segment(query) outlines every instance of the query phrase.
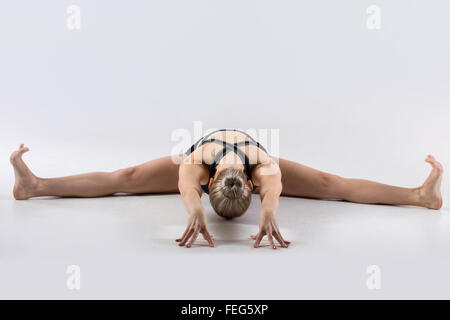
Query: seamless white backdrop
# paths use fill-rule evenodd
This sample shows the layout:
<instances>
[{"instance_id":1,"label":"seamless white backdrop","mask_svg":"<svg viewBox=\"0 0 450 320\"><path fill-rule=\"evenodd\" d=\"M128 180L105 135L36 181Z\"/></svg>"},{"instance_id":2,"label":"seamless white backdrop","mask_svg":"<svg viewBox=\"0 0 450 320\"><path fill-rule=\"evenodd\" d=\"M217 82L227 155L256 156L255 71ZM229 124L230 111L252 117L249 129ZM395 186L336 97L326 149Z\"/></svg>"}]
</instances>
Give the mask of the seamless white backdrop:
<instances>
[{"instance_id":1,"label":"seamless white backdrop","mask_svg":"<svg viewBox=\"0 0 450 320\"><path fill-rule=\"evenodd\" d=\"M429 173L429 167L423 161L428 153L435 155L446 167L450 167L450 81L449 2L444 0L364 0L320 1L230 0L74 1L2 1L0 5L0 210L5 222L15 218L5 215L18 209L12 199L13 173L8 161L9 153L22 142L32 149L25 159L39 176L58 176L88 171L111 170L132 165L169 154L174 144L170 138L173 131L180 128L192 129L193 121L201 120L205 129L223 127L280 129L280 156L323 170L347 177L364 178L402 186L419 186ZM81 29L71 31L66 27L67 7L73 3L81 8ZM366 8L374 4L381 8L381 30L368 30ZM445 176L443 183L444 207L441 214L448 216L449 183ZM7 286L0 286L1 295L6 297L16 284L7 282ZM62 211L77 203L55 202ZM11 243L3 229L4 254ZM309 297L305 291L298 295L293 291L289 297ZM3 270L18 270L14 263ZM216 297L224 297L226 293L215 291ZM309 206L300 200L298 207ZM321 296L313 290L311 296Z\"/></svg>"}]
</instances>

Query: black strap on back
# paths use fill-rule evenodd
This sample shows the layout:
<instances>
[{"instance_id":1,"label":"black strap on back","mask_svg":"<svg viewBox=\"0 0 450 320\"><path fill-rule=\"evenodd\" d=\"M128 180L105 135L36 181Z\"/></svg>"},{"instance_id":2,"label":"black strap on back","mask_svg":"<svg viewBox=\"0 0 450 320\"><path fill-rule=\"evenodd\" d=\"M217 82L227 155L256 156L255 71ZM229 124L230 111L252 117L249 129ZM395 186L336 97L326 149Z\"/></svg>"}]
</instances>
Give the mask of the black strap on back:
<instances>
[{"instance_id":1,"label":"black strap on back","mask_svg":"<svg viewBox=\"0 0 450 320\"><path fill-rule=\"evenodd\" d=\"M253 145L258 146L258 144L252 141L243 141L232 144L228 142L221 140L212 138L214 139L203 140L200 145L203 145L207 143L215 143L220 144L224 147L221 151L217 152L212 163L210 165L210 177L214 176L216 172L216 168L221 159L227 155L231 151L235 152L239 157L244 165L245 172L248 178L251 180L251 168L249 159L245 152L239 148L239 146L248 145Z\"/></svg>"},{"instance_id":2,"label":"black strap on back","mask_svg":"<svg viewBox=\"0 0 450 320\"><path fill-rule=\"evenodd\" d=\"M267 153L267 150L248 134L246 132L236 129L220 129L212 132L205 136L201 138L195 143L191 147L186 153L188 155L192 153L198 147L208 143L214 143L222 145L223 147L222 151L217 152L212 163L209 166L209 176L210 178L214 176L217 170L217 166L221 159L224 157L231 151L238 155L244 165L245 172L249 180L252 180L251 170L251 166L248 157L245 152L238 148L241 146L253 145L261 149ZM213 139L208 139L212 134L222 131L235 131L240 132L246 135L250 140L241 141L233 144L219 139L211 138ZM208 185L202 186L203 190L208 193Z\"/></svg>"},{"instance_id":3,"label":"black strap on back","mask_svg":"<svg viewBox=\"0 0 450 320\"><path fill-rule=\"evenodd\" d=\"M227 131L232 131L239 132L244 134L253 142L248 144L250 144L255 145L262 150L267 153L267 150L254 139L247 133L244 131L237 129L219 129L214 131L213 131L196 141L190 148L186 153L188 155L195 151L195 150L199 145L199 144L207 139L212 135L218 132Z\"/></svg>"}]
</instances>

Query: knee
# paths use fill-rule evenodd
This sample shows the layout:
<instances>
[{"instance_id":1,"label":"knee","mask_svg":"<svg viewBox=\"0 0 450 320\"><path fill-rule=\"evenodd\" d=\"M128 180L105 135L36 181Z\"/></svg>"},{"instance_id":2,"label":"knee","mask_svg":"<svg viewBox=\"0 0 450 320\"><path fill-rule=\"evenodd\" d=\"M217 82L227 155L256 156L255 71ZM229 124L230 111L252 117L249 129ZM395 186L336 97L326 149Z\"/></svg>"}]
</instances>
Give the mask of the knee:
<instances>
[{"instance_id":1,"label":"knee","mask_svg":"<svg viewBox=\"0 0 450 320\"><path fill-rule=\"evenodd\" d=\"M332 198L339 198L341 193L342 187L344 183L344 178L341 177L337 175L326 173L321 173L319 177L319 183L321 188L327 196L327 197Z\"/></svg>"},{"instance_id":2,"label":"knee","mask_svg":"<svg viewBox=\"0 0 450 320\"><path fill-rule=\"evenodd\" d=\"M134 167L128 167L130 168L126 168L122 169L112 172L113 178L119 183L123 184L131 182L134 180L135 180L136 174L137 169Z\"/></svg>"}]
</instances>

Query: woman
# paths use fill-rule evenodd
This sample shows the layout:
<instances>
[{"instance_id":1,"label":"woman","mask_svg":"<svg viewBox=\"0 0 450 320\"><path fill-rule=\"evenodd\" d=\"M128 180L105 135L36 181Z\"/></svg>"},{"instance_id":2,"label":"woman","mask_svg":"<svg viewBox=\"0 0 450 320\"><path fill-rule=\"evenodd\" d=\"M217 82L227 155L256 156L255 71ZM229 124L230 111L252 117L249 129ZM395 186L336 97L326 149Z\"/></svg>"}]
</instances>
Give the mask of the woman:
<instances>
[{"instance_id":1,"label":"woman","mask_svg":"<svg viewBox=\"0 0 450 320\"><path fill-rule=\"evenodd\" d=\"M203 192L209 193L210 202L215 212L227 220L242 215L250 205L252 192L259 193L261 200L261 209L258 234L251 237L255 240L254 247L258 247L263 237L267 236L270 245L273 249L277 248L275 241L285 248L291 243L281 236L275 219L279 196L288 196L327 199L338 199L359 203L421 206L432 209L440 209L442 205L440 189L443 171L443 166L430 155L424 160L432 166L432 171L422 186L415 188L402 188L365 180L344 178L316 170L291 161L271 157L261 145L244 132L232 129L221 129L213 132L197 141L184 155L180 155L177 162L170 156L150 161L140 165L111 172L95 172L65 177L48 179L36 177L22 160L22 155L30 149L22 145L9 157L15 172L14 198L18 200L41 196L82 197L98 197L121 193L180 193L187 211L190 215L188 225L182 237L176 240L180 246L192 247L200 233L213 248L214 242L207 228L205 211L200 199Z\"/></svg>"}]
</instances>

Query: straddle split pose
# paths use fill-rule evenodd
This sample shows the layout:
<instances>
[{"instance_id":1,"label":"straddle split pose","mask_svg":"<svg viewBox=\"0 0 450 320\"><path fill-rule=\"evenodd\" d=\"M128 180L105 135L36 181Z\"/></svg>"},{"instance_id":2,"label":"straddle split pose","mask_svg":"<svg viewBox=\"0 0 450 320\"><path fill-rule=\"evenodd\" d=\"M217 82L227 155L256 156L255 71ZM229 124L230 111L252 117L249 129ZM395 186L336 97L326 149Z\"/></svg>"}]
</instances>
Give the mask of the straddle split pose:
<instances>
[{"instance_id":1,"label":"straddle split pose","mask_svg":"<svg viewBox=\"0 0 450 320\"><path fill-rule=\"evenodd\" d=\"M259 221L259 232L251 238L255 240L254 247L258 247L263 237L266 236L272 248L277 249L277 243L285 249L290 244L281 235L275 219L280 196L304 197L322 199L336 199L369 204L412 205L433 209L441 209L442 199L440 188L443 172L443 166L430 155L424 160L432 166L431 174L420 187L412 188L397 187L366 180L346 178L313 169L292 161L271 157L263 147L245 132L233 129L222 129L215 131L200 139L185 154L177 156L179 161L174 161L174 157L169 156L157 159L135 166L111 172L95 172L57 178L43 178L35 176L22 159L22 155L30 149L22 145L11 155L10 160L14 168L15 182L13 193L15 199L21 200L42 196L77 197L97 197L123 193L143 194L162 193L180 193L189 216L188 225L184 233L178 241L180 246L191 247L200 234L214 247L213 239L208 231L205 210L200 200L203 192L208 193L211 205L217 214L227 219L243 215L250 205L252 192L259 193L261 201L261 209Z\"/></svg>"}]
</instances>

